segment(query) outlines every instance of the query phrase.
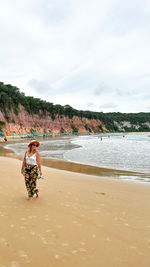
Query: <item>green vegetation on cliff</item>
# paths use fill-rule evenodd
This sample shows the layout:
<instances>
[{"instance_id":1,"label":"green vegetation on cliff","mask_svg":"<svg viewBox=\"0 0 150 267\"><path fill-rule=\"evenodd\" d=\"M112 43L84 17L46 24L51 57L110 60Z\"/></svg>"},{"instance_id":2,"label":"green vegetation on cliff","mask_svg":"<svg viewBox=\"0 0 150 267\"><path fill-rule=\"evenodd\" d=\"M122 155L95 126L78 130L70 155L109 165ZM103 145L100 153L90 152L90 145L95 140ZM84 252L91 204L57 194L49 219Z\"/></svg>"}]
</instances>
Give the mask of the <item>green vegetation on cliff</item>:
<instances>
[{"instance_id":1,"label":"green vegetation on cliff","mask_svg":"<svg viewBox=\"0 0 150 267\"><path fill-rule=\"evenodd\" d=\"M61 115L67 116L71 119L73 116L77 116L82 119L84 117L90 119L96 119L101 121L109 131L116 131L120 130L131 131L150 131L150 113L121 113L117 112L117 113L113 112L109 113L97 112L78 110L74 109L69 105L61 106L63 105L54 105L53 103L47 102L38 98L35 98L31 96L25 96L25 94L20 92L20 91L17 87L10 85L11 84L6 85L2 82L0 82L0 109L5 115L5 117L8 122L12 122L9 113L13 110L17 116L19 112L19 105L23 106L29 114L37 114L41 116L49 115L54 120L56 115L63 116ZM88 125L86 125L85 128L90 129ZM98 131L102 131L101 125Z\"/></svg>"}]
</instances>

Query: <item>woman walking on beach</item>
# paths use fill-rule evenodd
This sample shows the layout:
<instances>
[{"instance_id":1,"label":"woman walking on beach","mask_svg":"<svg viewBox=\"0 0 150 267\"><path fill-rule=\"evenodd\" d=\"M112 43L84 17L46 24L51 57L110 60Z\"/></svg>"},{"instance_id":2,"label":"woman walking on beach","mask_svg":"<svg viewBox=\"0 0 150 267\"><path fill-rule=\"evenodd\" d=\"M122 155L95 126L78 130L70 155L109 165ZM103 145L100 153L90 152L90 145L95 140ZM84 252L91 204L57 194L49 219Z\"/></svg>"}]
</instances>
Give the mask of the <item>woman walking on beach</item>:
<instances>
[{"instance_id":1,"label":"woman walking on beach","mask_svg":"<svg viewBox=\"0 0 150 267\"><path fill-rule=\"evenodd\" d=\"M39 152L36 151L36 147L39 147L40 143L38 141L34 140L32 140L29 144L28 146L29 148L27 152L25 154L22 165L21 172L25 177L25 183L28 194L28 199L31 201L35 193L37 198L39 190L36 187L36 183L39 172L41 176L42 175L40 159L40 155Z\"/></svg>"}]
</instances>

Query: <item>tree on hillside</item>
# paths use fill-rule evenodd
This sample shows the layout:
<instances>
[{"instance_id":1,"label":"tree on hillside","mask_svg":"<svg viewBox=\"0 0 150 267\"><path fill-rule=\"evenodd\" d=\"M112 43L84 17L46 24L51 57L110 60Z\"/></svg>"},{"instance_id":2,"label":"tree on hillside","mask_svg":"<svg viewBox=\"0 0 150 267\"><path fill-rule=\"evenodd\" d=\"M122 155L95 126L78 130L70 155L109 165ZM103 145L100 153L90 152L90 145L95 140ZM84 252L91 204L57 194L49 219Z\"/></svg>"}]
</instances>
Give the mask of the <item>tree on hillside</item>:
<instances>
[{"instance_id":1,"label":"tree on hillside","mask_svg":"<svg viewBox=\"0 0 150 267\"><path fill-rule=\"evenodd\" d=\"M54 105L53 103L30 96L25 96L25 94L21 92L18 88L9 84L6 85L2 82L0 82L0 109L4 114L5 117L8 122L12 121L12 118L10 116L10 112L13 111L18 116L20 104L24 107L28 113L33 115L36 114L39 116L43 116L49 115L54 121L57 115L60 119L62 116L66 116L71 119L75 116L78 116L81 120L83 117L90 120L93 119L104 124L106 128L110 131L118 131L118 127L116 126L116 122L123 125L123 122L130 122L131 125L130 130L136 129L138 131L141 130L145 131L150 130L150 127L146 123L150 123L150 112L146 113L142 112L138 113L126 113L112 112L108 113L98 112L94 112L87 110L85 111L81 110L77 110L72 107L68 104L63 106L59 105L60 104ZM102 130L100 126L99 128L100 132ZM125 126L124 129L128 129ZM135 127L136 124L136 128Z\"/></svg>"}]
</instances>

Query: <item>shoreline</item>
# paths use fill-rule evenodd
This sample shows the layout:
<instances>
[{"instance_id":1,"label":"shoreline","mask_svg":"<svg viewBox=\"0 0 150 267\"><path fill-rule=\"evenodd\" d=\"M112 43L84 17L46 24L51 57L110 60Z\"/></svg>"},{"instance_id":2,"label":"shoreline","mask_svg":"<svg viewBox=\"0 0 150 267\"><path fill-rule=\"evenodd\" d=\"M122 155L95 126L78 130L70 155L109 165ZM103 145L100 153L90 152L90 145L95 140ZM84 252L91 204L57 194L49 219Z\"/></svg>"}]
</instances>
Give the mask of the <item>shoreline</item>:
<instances>
[{"instance_id":1,"label":"shoreline","mask_svg":"<svg viewBox=\"0 0 150 267\"><path fill-rule=\"evenodd\" d=\"M105 177L108 179L113 179L118 180L127 181L131 183L144 183L148 184L150 181L150 177L147 173L143 173L138 171L123 170L107 168L94 166L91 165L74 162L61 159L51 158L42 158L41 156L41 162L43 166L45 166L56 169L63 170L90 175L93 175L99 177ZM13 140L6 142L1 143L0 148L0 156L10 157L13 158L18 159L22 161L23 160L23 156L15 155L15 152L12 150L4 148L5 145L14 143L14 142L10 142ZM62 138L55 137L48 139L48 138L44 140L62 140ZM15 140L16 144L19 140ZM42 140L44 139L40 138L38 138ZM70 137L66 137L69 138L70 140ZM28 139L25 140L28 141Z\"/></svg>"},{"instance_id":2,"label":"shoreline","mask_svg":"<svg viewBox=\"0 0 150 267\"><path fill-rule=\"evenodd\" d=\"M134 171L119 170L106 168L89 165L85 164L67 161L58 159L49 158L42 158L41 156L41 162L42 166L71 172L76 173L88 175L93 175L98 178L105 177L106 179L110 179L124 181L131 183L140 183L149 184L150 180L150 177L146 174ZM18 159L21 161L24 160L22 156L15 155L13 151L11 150L6 149L2 148L6 151L2 154L0 150L0 157L3 156L7 158L11 158ZM131 177L133 178L128 178Z\"/></svg>"},{"instance_id":3,"label":"shoreline","mask_svg":"<svg viewBox=\"0 0 150 267\"><path fill-rule=\"evenodd\" d=\"M34 266L41 267L71 267L81 266L92 267L107 266L124 267L141 266L146 267L150 267L150 259L149 255L150 249L150 221L149 188L144 184L130 184L118 180L106 179L102 176L99 180L95 176L49 168L43 166L43 170L44 180L38 180L39 198L28 201L23 177L20 172L21 166L21 161L13 158L0 157L1 178L0 191L0 243L1 265L5 266L18 267Z\"/></svg>"}]
</instances>

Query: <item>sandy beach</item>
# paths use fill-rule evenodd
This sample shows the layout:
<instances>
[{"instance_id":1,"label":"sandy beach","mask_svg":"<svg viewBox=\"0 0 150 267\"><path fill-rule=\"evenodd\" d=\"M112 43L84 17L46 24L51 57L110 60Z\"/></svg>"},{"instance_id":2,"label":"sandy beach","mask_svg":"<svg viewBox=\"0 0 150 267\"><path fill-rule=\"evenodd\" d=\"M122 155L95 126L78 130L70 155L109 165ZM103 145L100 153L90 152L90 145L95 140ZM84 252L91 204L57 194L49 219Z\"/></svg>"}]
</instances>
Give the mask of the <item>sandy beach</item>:
<instances>
[{"instance_id":1,"label":"sandy beach","mask_svg":"<svg viewBox=\"0 0 150 267\"><path fill-rule=\"evenodd\" d=\"M38 199L34 198L32 201L28 201L23 177L20 172L21 166L21 161L17 159L1 157L0 162L1 175L0 194L0 267L25 267L23 266L38 267L101 267L123 266L132 267L150 267L150 184L138 184L115 180L83 174L43 167L43 172L45 179L38 181L38 186L40 193Z\"/></svg>"}]
</instances>

